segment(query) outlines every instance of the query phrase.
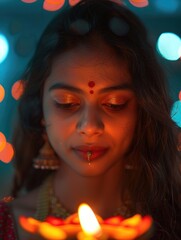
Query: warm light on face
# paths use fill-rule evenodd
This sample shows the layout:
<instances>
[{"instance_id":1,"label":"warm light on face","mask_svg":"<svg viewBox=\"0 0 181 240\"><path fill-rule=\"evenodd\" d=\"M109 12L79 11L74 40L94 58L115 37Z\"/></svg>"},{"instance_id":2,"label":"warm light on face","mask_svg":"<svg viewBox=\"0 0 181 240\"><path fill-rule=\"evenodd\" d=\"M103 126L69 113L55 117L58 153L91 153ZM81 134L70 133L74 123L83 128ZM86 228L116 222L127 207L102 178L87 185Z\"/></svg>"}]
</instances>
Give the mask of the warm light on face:
<instances>
[{"instance_id":1,"label":"warm light on face","mask_svg":"<svg viewBox=\"0 0 181 240\"><path fill-rule=\"evenodd\" d=\"M86 204L84 204L84 203L80 205L78 209L78 213L80 221L80 224L85 234L89 235L93 235L97 236L101 234L101 228L99 223L94 213L90 207Z\"/></svg>"}]
</instances>

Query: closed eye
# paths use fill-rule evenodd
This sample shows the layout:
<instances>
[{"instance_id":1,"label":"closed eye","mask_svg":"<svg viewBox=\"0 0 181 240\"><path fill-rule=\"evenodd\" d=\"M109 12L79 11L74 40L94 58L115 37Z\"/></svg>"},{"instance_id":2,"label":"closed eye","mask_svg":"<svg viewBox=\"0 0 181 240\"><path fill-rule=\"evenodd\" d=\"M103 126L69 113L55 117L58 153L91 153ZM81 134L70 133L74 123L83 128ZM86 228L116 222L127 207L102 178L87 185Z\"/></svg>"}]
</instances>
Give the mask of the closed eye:
<instances>
[{"instance_id":1,"label":"closed eye","mask_svg":"<svg viewBox=\"0 0 181 240\"><path fill-rule=\"evenodd\" d=\"M54 102L56 107L63 110L71 110L76 108L80 106L80 103L60 103L56 101Z\"/></svg>"},{"instance_id":2,"label":"closed eye","mask_svg":"<svg viewBox=\"0 0 181 240\"><path fill-rule=\"evenodd\" d=\"M105 107L107 107L105 108L113 111L119 111L123 109L124 109L124 108L127 104L127 102L126 102L119 104L105 103L101 104Z\"/></svg>"}]
</instances>

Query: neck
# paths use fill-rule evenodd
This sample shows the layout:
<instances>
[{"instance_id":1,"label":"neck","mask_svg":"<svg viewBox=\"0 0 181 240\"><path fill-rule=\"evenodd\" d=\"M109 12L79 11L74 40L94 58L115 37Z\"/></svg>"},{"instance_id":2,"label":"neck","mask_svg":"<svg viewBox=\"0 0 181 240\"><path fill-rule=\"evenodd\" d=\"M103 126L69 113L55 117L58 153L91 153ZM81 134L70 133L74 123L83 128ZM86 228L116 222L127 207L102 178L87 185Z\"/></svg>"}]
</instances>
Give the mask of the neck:
<instances>
[{"instance_id":1,"label":"neck","mask_svg":"<svg viewBox=\"0 0 181 240\"><path fill-rule=\"evenodd\" d=\"M114 176L111 171L104 174L105 175L97 176L86 177L78 175L70 170L69 171L65 171L61 168L55 175L54 180L54 188L55 194L64 207L72 213L77 211L79 205L84 202L90 205L93 211L105 218L110 216L114 214L117 208L120 207L120 170L116 175L114 170Z\"/></svg>"}]
</instances>

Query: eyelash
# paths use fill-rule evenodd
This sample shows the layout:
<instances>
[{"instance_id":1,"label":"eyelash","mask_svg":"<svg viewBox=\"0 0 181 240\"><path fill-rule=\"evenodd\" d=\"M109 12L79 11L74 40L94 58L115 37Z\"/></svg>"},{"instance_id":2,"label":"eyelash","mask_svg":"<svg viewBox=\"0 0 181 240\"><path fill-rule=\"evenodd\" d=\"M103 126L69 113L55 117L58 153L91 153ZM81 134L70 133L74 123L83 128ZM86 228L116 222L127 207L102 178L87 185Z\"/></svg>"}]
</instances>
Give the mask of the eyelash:
<instances>
[{"instance_id":1,"label":"eyelash","mask_svg":"<svg viewBox=\"0 0 181 240\"><path fill-rule=\"evenodd\" d=\"M125 102L121 104L115 104L107 103L101 104L104 106L108 109L112 111L119 111L125 108L123 107L126 107L127 103L128 102Z\"/></svg>"},{"instance_id":2,"label":"eyelash","mask_svg":"<svg viewBox=\"0 0 181 240\"><path fill-rule=\"evenodd\" d=\"M56 101L55 100L55 105L56 107L61 109L64 110L69 110L74 109L74 108L79 106L81 104L77 103L60 103Z\"/></svg>"},{"instance_id":3,"label":"eyelash","mask_svg":"<svg viewBox=\"0 0 181 240\"><path fill-rule=\"evenodd\" d=\"M55 106L60 109L63 110L72 110L77 109L80 105L80 103L60 103L55 101ZM127 101L121 104L104 103L101 105L103 106L107 109L113 111L120 111L127 105Z\"/></svg>"}]
</instances>

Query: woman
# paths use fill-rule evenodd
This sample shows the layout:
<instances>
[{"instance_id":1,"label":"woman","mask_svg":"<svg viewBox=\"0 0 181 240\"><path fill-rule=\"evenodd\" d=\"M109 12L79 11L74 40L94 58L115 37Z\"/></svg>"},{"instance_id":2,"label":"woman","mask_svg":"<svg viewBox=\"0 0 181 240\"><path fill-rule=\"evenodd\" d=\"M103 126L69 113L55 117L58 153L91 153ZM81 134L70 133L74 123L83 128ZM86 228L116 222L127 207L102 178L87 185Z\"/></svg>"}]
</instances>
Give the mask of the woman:
<instances>
[{"instance_id":1,"label":"woman","mask_svg":"<svg viewBox=\"0 0 181 240\"><path fill-rule=\"evenodd\" d=\"M51 214L64 218L77 210L80 203L85 202L89 204L95 212L105 218L117 214L128 217L136 213L152 215L156 228L152 239L176 240L181 238L179 227L180 221L180 174L179 167L180 161L177 149L177 128L170 118L171 101L166 90L164 75L157 62L153 49L148 42L146 30L137 17L122 5L109 0L83 0L77 5L62 12L49 24L41 37L35 53L24 75L25 83L25 90L20 102L18 126L14 136L14 145L16 150L13 195L16 199L9 204L13 214L17 228L16 234L19 239L25 239L24 233L18 226L18 217L22 215L35 217L40 220L44 220L46 216ZM25 189L26 193L22 194Z\"/></svg>"}]
</instances>

